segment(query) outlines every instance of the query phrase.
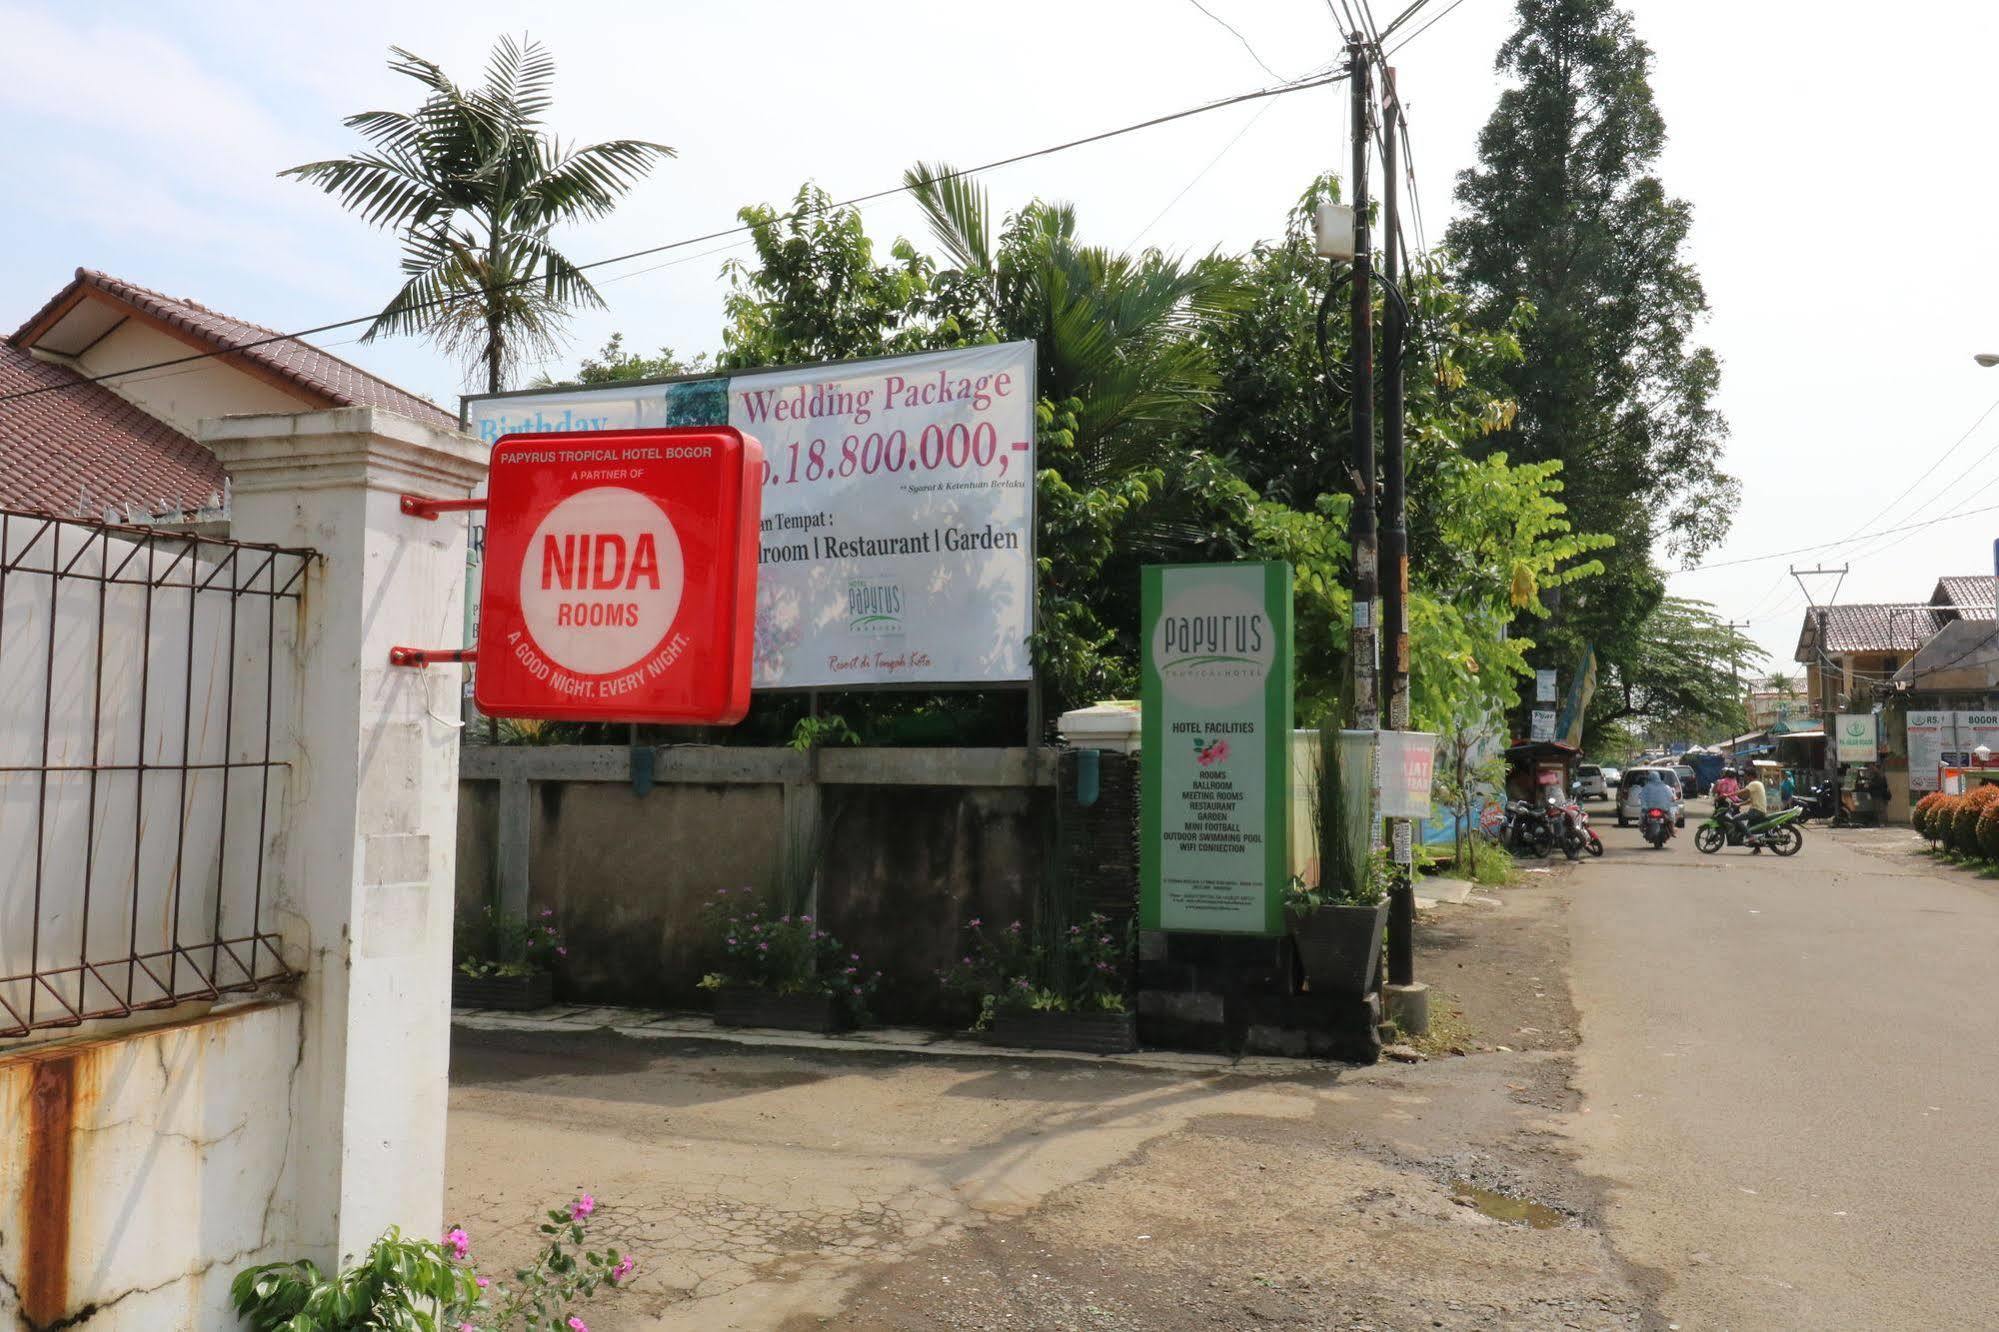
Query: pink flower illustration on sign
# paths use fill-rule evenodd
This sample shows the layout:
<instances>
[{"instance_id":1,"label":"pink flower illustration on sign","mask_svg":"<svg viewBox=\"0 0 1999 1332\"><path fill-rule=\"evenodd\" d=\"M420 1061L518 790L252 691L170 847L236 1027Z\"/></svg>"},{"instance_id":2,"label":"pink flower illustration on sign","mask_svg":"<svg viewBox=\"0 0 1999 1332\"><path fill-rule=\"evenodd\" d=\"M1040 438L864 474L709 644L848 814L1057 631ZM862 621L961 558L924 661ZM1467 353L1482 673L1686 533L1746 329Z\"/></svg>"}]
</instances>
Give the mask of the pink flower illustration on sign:
<instances>
[{"instance_id":1,"label":"pink flower illustration on sign","mask_svg":"<svg viewBox=\"0 0 1999 1332\"><path fill-rule=\"evenodd\" d=\"M1199 766L1208 767L1224 762L1228 759L1230 752L1228 744L1224 738L1206 742L1195 740L1196 761Z\"/></svg>"}]
</instances>

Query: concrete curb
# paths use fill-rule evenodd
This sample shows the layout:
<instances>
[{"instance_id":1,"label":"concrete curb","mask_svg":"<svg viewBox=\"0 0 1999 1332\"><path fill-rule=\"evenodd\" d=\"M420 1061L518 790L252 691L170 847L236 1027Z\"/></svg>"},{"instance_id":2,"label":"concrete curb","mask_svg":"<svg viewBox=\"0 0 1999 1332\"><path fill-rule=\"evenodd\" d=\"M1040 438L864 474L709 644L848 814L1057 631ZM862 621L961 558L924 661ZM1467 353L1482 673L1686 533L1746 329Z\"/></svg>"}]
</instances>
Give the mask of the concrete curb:
<instances>
[{"instance_id":1,"label":"concrete curb","mask_svg":"<svg viewBox=\"0 0 1999 1332\"><path fill-rule=\"evenodd\" d=\"M1179 1074L1293 1078L1353 1070L1356 1066L1334 1061L1251 1055L1237 1057L1199 1052L1143 1051L1133 1054L1096 1055L1006 1047L918 1028L881 1027L831 1036L785 1030L722 1028L704 1016L612 1007L559 1006L529 1014L454 1008L452 1027L469 1031L529 1033L580 1033L604 1029L637 1040L695 1040L759 1048L960 1058L1050 1061L1116 1066Z\"/></svg>"}]
</instances>

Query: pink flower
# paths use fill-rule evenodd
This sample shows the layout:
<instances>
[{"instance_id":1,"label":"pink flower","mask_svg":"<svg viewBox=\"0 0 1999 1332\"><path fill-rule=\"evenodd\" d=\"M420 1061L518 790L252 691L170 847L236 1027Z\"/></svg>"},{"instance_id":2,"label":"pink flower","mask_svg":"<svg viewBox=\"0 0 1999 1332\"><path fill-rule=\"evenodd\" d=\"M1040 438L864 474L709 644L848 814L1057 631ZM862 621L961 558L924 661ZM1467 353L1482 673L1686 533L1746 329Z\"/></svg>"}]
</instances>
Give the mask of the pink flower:
<instances>
[{"instance_id":1,"label":"pink flower","mask_svg":"<svg viewBox=\"0 0 1999 1332\"><path fill-rule=\"evenodd\" d=\"M462 1228L453 1226L443 1237L444 1244L451 1249L457 1261L465 1261L469 1252L469 1238Z\"/></svg>"},{"instance_id":2,"label":"pink flower","mask_svg":"<svg viewBox=\"0 0 1999 1332\"><path fill-rule=\"evenodd\" d=\"M973 929L980 928L983 921L979 918L972 918L968 923L968 927Z\"/></svg>"},{"instance_id":3,"label":"pink flower","mask_svg":"<svg viewBox=\"0 0 1999 1332\"><path fill-rule=\"evenodd\" d=\"M490 1283L490 1279L484 1276L480 1276L476 1278L476 1286L482 1290L488 1287Z\"/></svg>"},{"instance_id":4,"label":"pink flower","mask_svg":"<svg viewBox=\"0 0 1999 1332\"><path fill-rule=\"evenodd\" d=\"M469 1322L461 1322L458 1326L458 1332L478 1332L473 1324Z\"/></svg>"},{"instance_id":5,"label":"pink flower","mask_svg":"<svg viewBox=\"0 0 1999 1332\"><path fill-rule=\"evenodd\" d=\"M812 923L813 917L809 915L801 915L798 921L802 924L808 924Z\"/></svg>"},{"instance_id":6,"label":"pink flower","mask_svg":"<svg viewBox=\"0 0 1999 1332\"><path fill-rule=\"evenodd\" d=\"M757 946L760 952L761 951L767 952L769 948L769 943L767 942L759 942Z\"/></svg>"},{"instance_id":7,"label":"pink flower","mask_svg":"<svg viewBox=\"0 0 1999 1332\"><path fill-rule=\"evenodd\" d=\"M580 1317L572 1315L567 1320L567 1325L571 1330L571 1332L590 1332L587 1326Z\"/></svg>"},{"instance_id":8,"label":"pink flower","mask_svg":"<svg viewBox=\"0 0 1999 1332\"><path fill-rule=\"evenodd\" d=\"M555 950L556 955L566 957L567 953L566 947L558 945Z\"/></svg>"},{"instance_id":9,"label":"pink flower","mask_svg":"<svg viewBox=\"0 0 1999 1332\"><path fill-rule=\"evenodd\" d=\"M622 1281L631 1275L635 1270L637 1265L634 1257L627 1255L621 1259L610 1274L610 1279L614 1284Z\"/></svg>"},{"instance_id":10,"label":"pink flower","mask_svg":"<svg viewBox=\"0 0 1999 1332\"><path fill-rule=\"evenodd\" d=\"M586 1192L576 1201L572 1203L570 1211L573 1220L581 1220L591 1215L595 1208L595 1201L592 1195Z\"/></svg>"}]
</instances>

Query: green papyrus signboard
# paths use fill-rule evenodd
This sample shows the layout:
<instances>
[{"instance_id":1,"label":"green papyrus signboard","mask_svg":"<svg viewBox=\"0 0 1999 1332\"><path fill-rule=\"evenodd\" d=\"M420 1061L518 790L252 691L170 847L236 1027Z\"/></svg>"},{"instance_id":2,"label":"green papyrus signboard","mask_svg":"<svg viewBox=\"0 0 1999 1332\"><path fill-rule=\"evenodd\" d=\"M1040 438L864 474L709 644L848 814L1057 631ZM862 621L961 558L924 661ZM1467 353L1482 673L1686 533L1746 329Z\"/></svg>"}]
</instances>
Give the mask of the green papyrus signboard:
<instances>
[{"instance_id":1,"label":"green papyrus signboard","mask_svg":"<svg viewBox=\"0 0 1999 1332\"><path fill-rule=\"evenodd\" d=\"M1288 876L1292 710L1292 570L1285 562L1146 567L1142 572L1143 641L1142 876L1141 926L1148 929L1274 935L1283 933L1283 889Z\"/></svg>"}]
</instances>

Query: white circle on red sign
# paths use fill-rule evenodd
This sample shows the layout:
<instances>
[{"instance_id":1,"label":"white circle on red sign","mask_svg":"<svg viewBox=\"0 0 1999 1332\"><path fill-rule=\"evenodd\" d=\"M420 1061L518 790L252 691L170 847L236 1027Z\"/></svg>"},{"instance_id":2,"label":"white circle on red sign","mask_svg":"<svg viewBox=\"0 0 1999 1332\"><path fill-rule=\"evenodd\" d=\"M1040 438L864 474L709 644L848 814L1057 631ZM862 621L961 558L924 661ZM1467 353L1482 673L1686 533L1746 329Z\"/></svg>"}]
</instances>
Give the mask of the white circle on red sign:
<instances>
[{"instance_id":1,"label":"white circle on red sign","mask_svg":"<svg viewBox=\"0 0 1999 1332\"><path fill-rule=\"evenodd\" d=\"M667 515L651 498L624 487L600 487L579 492L559 502L539 523L524 554L519 583L523 619L537 646L556 665L580 675L607 675L634 667L664 638L677 613L684 587L683 551Z\"/></svg>"}]
</instances>

